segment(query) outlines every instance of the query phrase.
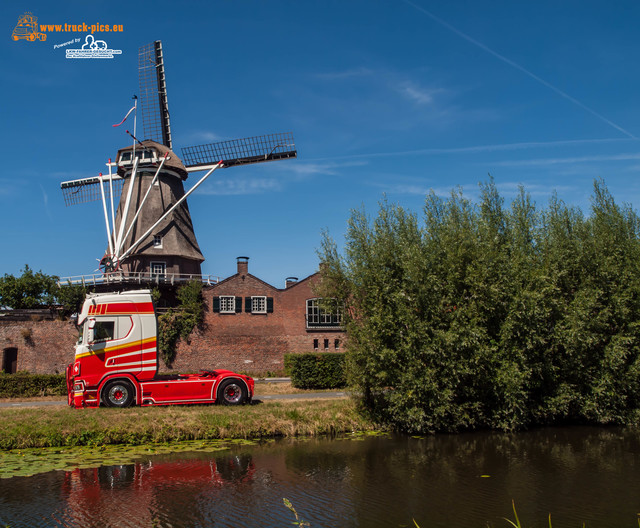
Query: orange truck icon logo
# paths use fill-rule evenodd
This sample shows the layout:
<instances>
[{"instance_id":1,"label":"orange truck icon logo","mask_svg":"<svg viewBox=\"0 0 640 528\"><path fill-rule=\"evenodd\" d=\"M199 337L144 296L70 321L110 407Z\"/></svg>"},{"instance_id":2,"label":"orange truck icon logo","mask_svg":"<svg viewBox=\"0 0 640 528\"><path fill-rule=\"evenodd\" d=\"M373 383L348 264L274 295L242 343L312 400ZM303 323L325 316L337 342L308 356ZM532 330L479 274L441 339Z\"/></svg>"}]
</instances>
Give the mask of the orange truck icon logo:
<instances>
[{"instance_id":1,"label":"orange truck icon logo","mask_svg":"<svg viewBox=\"0 0 640 528\"><path fill-rule=\"evenodd\" d=\"M30 41L40 40L45 42L47 35L38 31L37 17L33 16L32 13L27 12L20 16L17 24L12 33L12 39L16 41L23 39Z\"/></svg>"}]
</instances>

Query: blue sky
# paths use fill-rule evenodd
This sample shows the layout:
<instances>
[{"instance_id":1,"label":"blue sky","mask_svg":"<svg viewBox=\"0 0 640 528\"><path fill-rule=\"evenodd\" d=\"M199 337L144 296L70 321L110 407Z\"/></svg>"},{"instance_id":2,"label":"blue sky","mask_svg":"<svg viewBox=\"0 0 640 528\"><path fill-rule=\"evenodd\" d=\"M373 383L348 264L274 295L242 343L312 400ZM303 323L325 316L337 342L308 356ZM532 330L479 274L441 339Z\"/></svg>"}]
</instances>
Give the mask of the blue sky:
<instances>
[{"instance_id":1,"label":"blue sky","mask_svg":"<svg viewBox=\"0 0 640 528\"><path fill-rule=\"evenodd\" d=\"M413 0L295 1L213 0L209 2L47 2L36 0L1 4L3 35L0 54L2 167L0 171L0 273L18 274L24 265L62 276L93 273L107 245L100 202L65 207L59 182L98 174L118 149L130 143L123 130L111 127L125 115L137 90L137 48L159 38L163 42L174 147L179 156L181 147L275 132L293 132L299 155L298 160L219 170L188 200L198 240L205 257L203 272L225 277L235 272L235 257L250 256L250 272L280 288L287 276L305 277L317 269L321 233L324 228L341 244L351 209L363 206L373 215L382 197L418 212L430 188L445 196L457 185L472 199L478 196L478 184L491 174L508 202L521 183L541 207L555 190L564 201L588 211L593 179L602 177L618 202L640 204L640 4L635 1L448 1ZM70 60L58 45L87 33L49 33L45 42L12 41L10 36L20 14L30 10L42 24L123 24L123 33L93 33L123 54L105 60Z\"/></svg>"}]
</instances>

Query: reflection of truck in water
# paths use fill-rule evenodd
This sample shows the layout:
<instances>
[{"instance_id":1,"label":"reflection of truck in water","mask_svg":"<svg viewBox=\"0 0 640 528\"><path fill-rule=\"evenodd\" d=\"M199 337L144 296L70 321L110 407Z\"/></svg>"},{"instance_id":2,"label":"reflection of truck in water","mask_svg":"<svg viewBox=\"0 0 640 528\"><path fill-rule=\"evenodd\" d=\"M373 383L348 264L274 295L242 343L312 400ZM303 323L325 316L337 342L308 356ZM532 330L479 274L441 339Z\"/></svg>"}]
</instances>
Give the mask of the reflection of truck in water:
<instances>
[{"instance_id":1,"label":"reflection of truck in water","mask_svg":"<svg viewBox=\"0 0 640 528\"><path fill-rule=\"evenodd\" d=\"M169 520L181 519L179 526L214 526L210 514L211 509L233 496L246 493L248 487L252 486L256 476L256 470L251 454L239 453L216 456L184 453L178 461L174 456L160 456L138 461L132 464L66 471L62 487L67 507L58 522L65 526L170 526ZM215 527L219 525L216 518Z\"/></svg>"},{"instance_id":2,"label":"reflection of truck in water","mask_svg":"<svg viewBox=\"0 0 640 528\"><path fill-rule=\"evenodd\" d=\"M20 39L25 39L31 41L40 40L45 41L48 36L44 33L38 32L37 18L30 13L27 12L20 16L17 24L12 33L12 38L15 42Z\"/></svg>"},{"instance_id":3,"label":"reflection of truck in water","mask_svg":"<svg viewBox=\"0 0 640 528\"><path fill-rule=\"evenodd\" d=\"M127 407L133 405L160 405L220 403L228 405L237 405L250 402L254 392L254 381L251 377L226 370L202 371L198 374L176 375L158 375L157 322L150 289L118 293L88 294L78 317L79 340L75 348L75 362L67 367L68 404L76 408L105 406L110 407Z\"/></svg>"}]
</instances>

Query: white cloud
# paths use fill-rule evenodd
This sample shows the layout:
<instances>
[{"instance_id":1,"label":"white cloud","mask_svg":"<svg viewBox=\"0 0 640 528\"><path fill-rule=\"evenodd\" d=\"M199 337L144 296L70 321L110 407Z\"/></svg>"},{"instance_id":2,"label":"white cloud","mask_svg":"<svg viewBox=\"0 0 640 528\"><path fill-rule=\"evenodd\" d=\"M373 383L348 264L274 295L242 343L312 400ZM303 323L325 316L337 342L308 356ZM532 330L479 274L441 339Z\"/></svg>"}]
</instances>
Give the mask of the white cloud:
<instances>
[{"instance_id":1,"label":"white cloud","mask_svg":"<svg viewBox=\"0 0 640 528\"><path fill-rule=\"evenodd\" d=\"M430 104L434 103L434 94L442 90L431 90L418 86L414 82L406 81L399 84L395 87L396 91L406 98L420 105Z\"/></svg>"},{"instance_id":2,"label":"white cloud","mask_svg":"<svg viewBox=\"0 0 640 528\"><path fill-rule=\"evenodd\" d=\"M354 161L343 163L339 163L328 161L326 163L310 162L298 162L287 164L282 166L278 166L277 170L284 170L301 178L304 178L316 175L334 175L339 174L340 169L354 167L366 166L369 163L365 161Z\"/></svg>"},{"instance_id":3,"label":"white cloud","mask_svg":"<svg viewBox=\"0 0 640 528\"><path fill-rule=\"evenodd\" d=\"M584 104L560 89L519 64L494 50L488 46L468 35L424 8L416 4L409 0L403 0L409 5L426 15L434 21L473 45L483 50L497 59L521 72L529 77L597 118L627 136L634 139L638 139L635 135L620 126Z\"/></svg>"},{"instance_id":4,"label":"white cloud","mask_svg":"<svg viewBox=\"0 0 640 528\"><path fill-rule=\"evenodd\" d=\"M511 160L496 162L495 165L502 166L545 166L561 164L584 163L617 161L636 160L640 159L640 153L634 153L630 154L623 154L609 155L576 157L554 158L545 158L522 160Z\"/></svg>"},{"instance_id":5,"label":"white cloud","mask_svg":"<svg viewBox=\"0 0 640 528\"><path fill-rule=\"evenodd\" d=\"M43 186L40 183L40 187L43 197L44 209L47 215L50 220L54 220L49 209L48 204L48 195L45 190Z\"/></svg>"},{"instance_id":6,"label":"white cloud","mask_svg":"<svg viewBox=\"0 0 640 528\"><path fill-rule=\"evenodd\" d=\"M284 191L288 185L313 178L318 175L331 176L339 175L341 168L368 165L363 161L343 163L314 163L295 161L280 163L267 163L261 166L260 170L264 173L270 174L277 173L275 177L267 176L252 178L218 180L214 183L203 185L202 194L211 195L236 195L259 194Z\"/></svg>"},{"instance_id":7,"label":"white cloud","mask_svg":"<svg viewBox=\"0 0 640 528\"><path fill-rule=\"evenodd\" d=\"M282 184L279 180L266 178L258 178L254 179L233 179L221 180L203 188L200 193L206 195L237 195L260 194L267 192L274 192L282 190Z\"/></svg>"},{"instance_id":8,"label":"white cloud","mask_svg":"<svg viewBox=\"0 0 640 528\"><path fill-rule=\"evenodd\" d=\"M449 154L472 153L523 150L539 148L569 146L574 145L608 143L636 141L629 139L595 139L573 140L565 140L545 142L526 142L469 146L463 147L437 148L430 148L399 151L379 152L355 154L333 157L329 159L340 160L379 157L388 157L414 155L432 155ZM311 161L319 161L326 158L315 158Z\"/></svg>"},{"instance_id":9,"label":"white cloud","mask_svg":"<svg viewBox=\"0 0 640 528\"><path fill-rule=\"evenodd\" d=\"M323 80L337 80L348 79L358 77L362 77L372 75L374 72L370 69L363 67L348 70L332 72L318 73L314 75L315 78Z\"/></svg>"},{"instance_id":10,"label":"white cloud","mask_svg":"<svg viewBox=\"0 0 640 528\"><path fill-rule=\"evenodd\" d=\"M202 131L193 131L186 135L183 141L188 144L192 144L209 143L223 141L224 139L223 137L213 132L209 131Z\"/></svg>"},{"instance_id":11,"label":"white cloud","mask_svg":"<svg viewBox=\"0 0 640 528\"><path fill-rule=\"evenodd\" d=\"M433 191L439 197L446 198L450 197L453 190L461 190L464 197L472 201L477 202L480 196L480 187L478 182L458 185L447 186L431 186L427 183L415 182L371 182L372 185L391 195L402 195L425 196ZM534 183L520 182L496 182L497 189L504 198L510 199L514 198L519 194L521 185L524 189L525 193L529 194L532 198L539 198L548 199L555 190L559 195L572 193L576 191L575 187L566 185L552 186Z\"/></svg>"}]
</instances>

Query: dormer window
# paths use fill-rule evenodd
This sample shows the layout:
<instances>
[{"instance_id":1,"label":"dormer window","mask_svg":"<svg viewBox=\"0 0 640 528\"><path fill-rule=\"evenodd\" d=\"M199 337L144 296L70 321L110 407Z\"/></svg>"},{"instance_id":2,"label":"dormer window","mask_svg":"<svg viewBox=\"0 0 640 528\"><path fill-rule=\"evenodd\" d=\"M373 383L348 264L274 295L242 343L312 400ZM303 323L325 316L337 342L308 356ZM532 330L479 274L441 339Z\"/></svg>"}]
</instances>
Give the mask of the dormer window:
<instances>
[{"instance_id":1,"label":"dormer window","mask_svg":"<svg viewBox=\"0 0 640 528\"><path fill-rule=\"evenodd\" d=\"M157 153L152 149L144 149L143 151L136 150L136 158L138 158L140 163L155 163L157 160ZM131 164L133 151L126 151L121 154L119 159L119 163L127 165Z\"/></svg>"},{"instance_id":2,"label":"dormer window","mask_svg":"<svg viewBox=\"0 0 640 528\"><path fill-rule=\"evenodd\" d=\"M162 236L160 235L154 235L153 240L153 247L157 249L162 249L163 245L162 240Z\"/></svg>"}]
</instances>

